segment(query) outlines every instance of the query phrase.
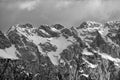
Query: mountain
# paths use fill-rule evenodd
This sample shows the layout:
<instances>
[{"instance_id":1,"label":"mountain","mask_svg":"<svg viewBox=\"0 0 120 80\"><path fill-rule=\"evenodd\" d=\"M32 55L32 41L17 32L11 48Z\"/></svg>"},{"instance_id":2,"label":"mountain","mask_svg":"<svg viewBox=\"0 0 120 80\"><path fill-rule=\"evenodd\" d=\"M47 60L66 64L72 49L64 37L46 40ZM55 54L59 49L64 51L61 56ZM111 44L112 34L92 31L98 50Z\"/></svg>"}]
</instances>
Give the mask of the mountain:
<instances>
[{"instance_id":1,"label":"mountain","mask_svg":"<svg viewBox=\"0 0 120 80\"><path fill-rule=\"evenodd\" d=\"M81 24L77 27L66 28L60 24L50 25L52 26L46 25L42 25L37 28L28 23L26 24L18 24L10 27L8 31L4 34L0 31L0 80L120 80L120 21L110 21L103 24L96 22L90 21L86 21Z\"/></svg>"}]
</instances>

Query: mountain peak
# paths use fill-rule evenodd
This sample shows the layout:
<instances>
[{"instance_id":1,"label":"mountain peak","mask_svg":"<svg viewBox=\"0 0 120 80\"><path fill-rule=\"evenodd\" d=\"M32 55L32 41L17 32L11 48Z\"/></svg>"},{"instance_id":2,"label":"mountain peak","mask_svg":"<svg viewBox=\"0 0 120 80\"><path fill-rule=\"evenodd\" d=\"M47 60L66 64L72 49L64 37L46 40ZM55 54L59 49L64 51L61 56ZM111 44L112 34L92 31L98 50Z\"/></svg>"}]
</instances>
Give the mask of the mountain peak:
<instances>
[{"instance_id":1,"label":"mountain peak","mask_svg":"<svg viewBox=\"0 0 120 80\"><path fill-rule=\"evenodd\" d=\"M102 24L94 21L86 21L82 22L80 26L76 28L78 29L82 29L85 28L83 29L92 28L97 28L101 26L102 26Z\"/></svg>"}]
</instances>

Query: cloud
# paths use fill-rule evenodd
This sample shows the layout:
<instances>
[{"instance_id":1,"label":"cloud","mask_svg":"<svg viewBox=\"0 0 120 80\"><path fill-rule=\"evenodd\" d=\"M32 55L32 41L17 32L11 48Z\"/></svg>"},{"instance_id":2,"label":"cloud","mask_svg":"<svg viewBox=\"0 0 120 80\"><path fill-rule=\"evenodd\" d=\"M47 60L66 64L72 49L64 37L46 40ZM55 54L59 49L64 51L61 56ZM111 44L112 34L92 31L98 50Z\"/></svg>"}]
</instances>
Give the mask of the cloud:
<instances>
[{"instance_id":1,"label":"cloud","mask_svg":"<svg viewBox=\"0 0 120 80\"><path fill-rule=\"evenodd\" d=\"M88 7L91 9L95 9L93 10L100 9L102 6L102 0L89 0L87 4L87 8Z\"/></svg>"},{"instance_id":2,"label":"cloud","mask_svg":"<svg viewBox=\"0 0 120 80\"><path fill-rule=\"evenodd\" d=\"M5 0L3 0L3 2L0 2L0 15L1 19L0 20L0 24L5 26L8 25L12 25L18 23L24 23L28 22L39 25L40 24L46 24L50 25L52 24L59 23L65 26L79 26L80 23L84 21L90 20L94 21L103 22L111 20L120 20L120 0L6 0L8 2L5 2ZM32 12L29 12L30 11Z\"/></svg>"},{"instance_id":3,"label":"cloud","mask_svg":"<svg viewBox=\"0 0 120 80\"><path fill-rule=\"evenodd\" d=\"M70 6L73 2L72 0L61 0L57 2L55 6L57 8L66 8Z\"/></svg>"},{"instance_id":4,"label":"cloud","mask_svg":"<svg viewBox=\"0 0 120 80\"><path fill-rule=\"evenodd\" d=\"M40 1L41 0L30 0L32 1L27 1L18 3L18 5L19 9L23 10L27 10L26 9L29 11L30 11L34 9L39 5Z\"/></svg>"},{"instance_id":5,"label":"cloud","mask_svg":"<svg viewBox=\"0 0 120 80\"><path fill-rule=\"evenodd\" d=\"M120 12L119 6L120 8L120 1L118 0L89 0L85 6L84 5L85 9L84 7L86 13L88 13L86 15L94 17L98 17L96 18L103 20L101 19L105 20L108 20L111 16L112 15L115 13L113 12L118 13Z\"/></svg>"},{"instance_id":6,"label":"cloud","mask_svg":"<svg viewBox=\"0 0 120 80\"><path fill-rule=\"evenodd\" d=\"M22 10L26 10L30 11L36 9L40 4L41 0L2 0L0 3L0 7L4 7L3 8L14 10L13 9L17 10L15 9Z\"/></svg>"}]
</instances>

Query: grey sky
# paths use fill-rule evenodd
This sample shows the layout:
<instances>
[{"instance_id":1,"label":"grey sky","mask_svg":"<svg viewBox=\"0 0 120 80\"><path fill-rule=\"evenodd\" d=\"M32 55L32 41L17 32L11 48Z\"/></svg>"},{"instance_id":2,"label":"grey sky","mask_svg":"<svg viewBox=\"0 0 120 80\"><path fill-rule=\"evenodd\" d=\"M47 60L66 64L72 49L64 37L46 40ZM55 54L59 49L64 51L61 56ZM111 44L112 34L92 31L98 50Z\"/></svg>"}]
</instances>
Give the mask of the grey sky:
<instances>
[{"instance_id":1,"label":"grey sky","mask_svg":"<svg viewBox=\"0 0 120 80\"><path fill-rule=\"evenodd\" d=\"M80 25L81 22L86 20L90 20L94 21L102 22L110 20L119 20L120 18L120 0L0 0L0 30L5 31L11 26L15 24L22 23L31 23L35 26L37 27L41 24L46 24L51 25L57 23L63 24L63 25L67 27L72 26L76 26Z\"/></svg>"}]
</instances>

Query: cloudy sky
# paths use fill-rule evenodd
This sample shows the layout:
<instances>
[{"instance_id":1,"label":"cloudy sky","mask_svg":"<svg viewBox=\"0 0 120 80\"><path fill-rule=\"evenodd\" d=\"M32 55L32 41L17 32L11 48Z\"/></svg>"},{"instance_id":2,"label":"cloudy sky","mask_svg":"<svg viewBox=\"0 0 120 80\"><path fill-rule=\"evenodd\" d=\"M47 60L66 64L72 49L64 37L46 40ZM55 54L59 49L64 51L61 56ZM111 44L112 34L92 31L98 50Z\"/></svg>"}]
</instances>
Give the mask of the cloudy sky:
<instances>
[{"instance_id":1,"label":"cloudy sky","mask_svg":"<svg viewBox=\"0 0 120 80\"><path fill-rule=\"evenodd\" d=\"M46 24L51 25L57 23L59 23L67 27L74 26L78 26L83 21L90 20L95 21L102 22L110 20L120 20L120 0L0 0L0 31L1 29L4 33L10 26L20 23L18 24L30 23L37 27L41 24Z\"/></svg>"}]
</instances>

